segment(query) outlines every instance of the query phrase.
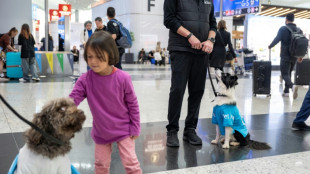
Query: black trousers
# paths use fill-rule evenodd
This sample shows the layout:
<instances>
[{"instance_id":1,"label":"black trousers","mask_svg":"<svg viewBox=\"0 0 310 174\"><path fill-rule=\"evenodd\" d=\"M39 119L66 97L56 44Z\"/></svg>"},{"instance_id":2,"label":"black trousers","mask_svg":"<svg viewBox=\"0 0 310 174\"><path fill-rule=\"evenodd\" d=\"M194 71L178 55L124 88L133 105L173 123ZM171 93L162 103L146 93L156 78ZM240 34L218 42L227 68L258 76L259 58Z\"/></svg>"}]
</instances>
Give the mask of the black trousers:
<instances>
[{"instance_id":1,"label":"black trousers","mask_svg":"<svg viewBox=\"0 0 310 174\"><path fill-rule=\"evenodd\" d=\"M115 66L116 68L121 69L122 69L121 63L122 61L122 57L125 51L125 49L120 47L118 48L119 54L119 61Z\"/></svg>"},{"instance_id":2,"label":"black trousers","mask_svg":"<svg viewBox=\"0 0 310 174\"><path fill-rule=\"evenodd\" d=\"M188 91L189 95L188 100L188 111L185 123L185 130L190 129L196 129L198 121L198 118L201 100L204 93L206 77L208 56L206 55L200 55L187 52L172 52L171 55L171 65L172 73L170 93L169 97L168 118L169 123L166 127L168 131L179 131L179 122L181 111L183 98L187 83L188 85Z\"/></svg>"},{"instance_id":3,"label":"black trousers","mask_svg":"<svg viewBox=\"0 0 310 174\"><path fill-rule=\"evenodd\" d=\"M297 59L291 58L281 58L280 64L280 68L281 74L282 77L285 82L284 94L285 93L289 93L289 88L292 88L293 86L293 82L291 80L291 76L292 72L294 69L294 67L297 61Z\"/></svg>"}]
</instances>

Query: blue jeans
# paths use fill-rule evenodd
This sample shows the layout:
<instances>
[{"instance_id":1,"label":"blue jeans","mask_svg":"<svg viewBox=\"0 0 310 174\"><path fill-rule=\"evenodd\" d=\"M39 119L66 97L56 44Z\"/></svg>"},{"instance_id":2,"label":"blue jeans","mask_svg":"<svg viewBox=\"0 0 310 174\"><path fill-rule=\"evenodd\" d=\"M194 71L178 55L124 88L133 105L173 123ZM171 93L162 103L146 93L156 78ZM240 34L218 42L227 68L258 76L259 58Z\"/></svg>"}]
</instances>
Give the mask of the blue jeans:
<instances>
[{"instance_id":1,"label":"blue jeans","mask_svg":"<svg viewBox=\"0 0 310 174\"><path fill-rule=\"evenodd\" d=\"M308 118L310 115L310 88L309 89L305 97L301 108L300 107L300 111L297 113L296 120L295 118L294 123L298 123L305 122ZM309 88L310 86L310 85L309 83Z\"/></svg>"},{"instance_id":2,"label":"blue jeans","mask_svg":"<svg viewBox=\"0 0 310 174\"><path fill-rule=\"evenodd\" d=\"M29 68L32 76L32 78L38 78L37 72L36 68L35 59L34 57L31 58L22 58L22 66L23 76L24 80L25 80L29 81L30 79L28 75L29 73Z\"/></svg>"}]
</instances>

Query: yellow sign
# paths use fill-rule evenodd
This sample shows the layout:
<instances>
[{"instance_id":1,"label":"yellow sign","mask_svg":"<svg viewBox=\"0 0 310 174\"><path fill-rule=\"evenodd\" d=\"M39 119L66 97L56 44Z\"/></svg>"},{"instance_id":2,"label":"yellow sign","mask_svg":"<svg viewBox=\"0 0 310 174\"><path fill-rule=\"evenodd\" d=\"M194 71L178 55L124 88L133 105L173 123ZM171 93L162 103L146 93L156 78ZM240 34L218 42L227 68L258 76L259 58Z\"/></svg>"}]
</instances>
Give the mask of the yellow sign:
<instances>
[{"instance_id":1,"label":"yellow sign","mask_svg":"<svg viewBox=\"0 0 310 174\"><path fill-rule=\"evenodd\" d=\"M46 55L50 68L53 74L53 53L46 53Z\"/></svg>"}]
</instances>

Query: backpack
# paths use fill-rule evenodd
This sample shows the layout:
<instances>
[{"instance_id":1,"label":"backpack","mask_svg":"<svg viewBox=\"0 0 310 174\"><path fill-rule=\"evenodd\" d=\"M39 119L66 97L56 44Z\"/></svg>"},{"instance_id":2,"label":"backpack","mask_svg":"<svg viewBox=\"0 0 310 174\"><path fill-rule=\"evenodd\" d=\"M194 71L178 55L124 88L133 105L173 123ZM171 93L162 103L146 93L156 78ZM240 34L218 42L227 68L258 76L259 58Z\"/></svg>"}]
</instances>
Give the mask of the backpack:
<instances>
[{"instance_id":1,"label":"backpack","mask_svg":"<svg viewBox=\"0 0 310 174\"><path fill-rule=\"evenodd\" d=\"M286 26L286 27L291 33L291 43L289 47L289 52L291 56L297 58L301 58L305 56L307 54L308 50L308 45L309 41L303 34L302 30L299 28L298 27L295 33L290 27Z\"/></svg>"},{"instance_id":2,"label":"backpack","mask_svg":"<svg viewBox=\"0 0 310 174\"><path fill-rule=\"evenodd\" d=\"M129 32L122 24L122 23L116 20L112 19L112 21L116 23L119 27L120 32L121 36L119 40L117 40L117 44L118 43L120 47L125 48L131 48L132 44L132 40L131 36Z\"/></svg>"}]
</instances>

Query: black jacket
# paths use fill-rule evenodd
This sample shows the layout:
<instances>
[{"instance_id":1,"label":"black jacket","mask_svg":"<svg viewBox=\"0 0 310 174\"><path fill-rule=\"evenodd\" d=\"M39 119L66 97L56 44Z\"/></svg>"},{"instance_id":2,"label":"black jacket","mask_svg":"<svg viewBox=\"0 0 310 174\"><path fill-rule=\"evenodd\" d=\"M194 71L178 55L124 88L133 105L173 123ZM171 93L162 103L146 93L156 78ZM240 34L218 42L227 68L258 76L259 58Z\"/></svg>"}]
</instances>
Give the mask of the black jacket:
<instances>
[{"instance_id":1,"label":"black jacket","mask_svg":"<svg viewBox=\"0 0 310 174\"><path fill-rule=\"evenodd\" d=\"M218 31L217 30L215 41L216 39L213 50L210 57L210 66L213 67L219 68L223 68L226 60L226 47L228 44L229 51L235 59L236 55L232 46L231 39L231 34L228 32L222 29Z\"/></svg>"},{"instance_id":2,"label":"black jacket","mask_svg":"<svg viewBox=\"0 0 310 174\"><path fill-rule=\"evenodd\" d=\"M21 47L21 58L30 58L35 57L34 47L35 43L34 39L32 35L27 39L22 35L20 34L18 38L18 45L21 45L22 49Z\"/></svg>"},{"instance_id":3,"label":"black jacket","mask_svg":"<svg viewBox=\"0 0 310 174\"><path fill-rule=\"evenodd\" d=\"M206 41L208 39L209 31L212 30L216 32L216 20L214 16L214 8L212 0L165 0L164 5L164 24L169 30L170 28L169 35L168 49L170 52L177 51L183 51L190 52L198 54L205 54L203 51L199 50L192 49L190 44L186 38L176 33L178 29L181 25L182 26L191 32L202 42Z\"/></svg>"},{"instance_id":4,"label":"black jacket","mask_svg":"<svg viewBox=\"0 0 310 174\"><path fill-rule=\"evenodd\" d=\"M289 48L291 43L291 33L286 27L286 26L282 26L279 30L277 34L277 35L273 41L269 46L269 49L273 47L278 43L281 41L281 53L280 55L281 59L289 61L292 59L297 59L292 57L291 57L289 52ZM298 30L296 24L292 23L287 24L288 28L289 27L294 31Z\"/></svg>"}]
</instances>

